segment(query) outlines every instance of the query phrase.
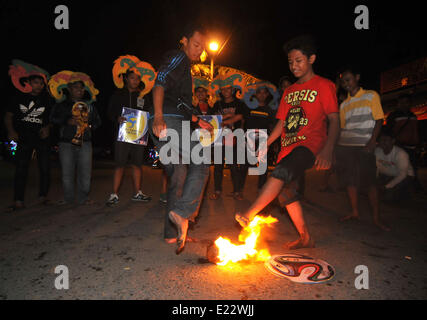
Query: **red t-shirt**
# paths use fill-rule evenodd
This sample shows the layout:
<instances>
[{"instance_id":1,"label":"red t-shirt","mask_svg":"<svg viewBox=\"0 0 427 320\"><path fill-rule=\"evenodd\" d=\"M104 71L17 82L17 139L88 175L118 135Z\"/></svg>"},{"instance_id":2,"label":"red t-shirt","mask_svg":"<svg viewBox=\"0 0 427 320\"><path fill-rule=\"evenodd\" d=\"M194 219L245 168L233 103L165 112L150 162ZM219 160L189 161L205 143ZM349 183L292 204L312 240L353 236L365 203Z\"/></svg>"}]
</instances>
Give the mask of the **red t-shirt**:
<instances>
[{"instance_id":1,"label":"red t-shirt","mask_svg":"<svg viewBox=\"0 0 427 320\"><path fill-rule=\"evenodd\" d=\"M304 146L310 149L315 156L322 150L327 138L327 115L333 113L339 113L335 86L332 81L316 75L312 79L302 84L296 83L285 89L276 117L278 119L284 120L284 125L281 136L281 149L277 161L278 162L287 155L295 148L299 146Z\"/></svg>"}]
</instances>

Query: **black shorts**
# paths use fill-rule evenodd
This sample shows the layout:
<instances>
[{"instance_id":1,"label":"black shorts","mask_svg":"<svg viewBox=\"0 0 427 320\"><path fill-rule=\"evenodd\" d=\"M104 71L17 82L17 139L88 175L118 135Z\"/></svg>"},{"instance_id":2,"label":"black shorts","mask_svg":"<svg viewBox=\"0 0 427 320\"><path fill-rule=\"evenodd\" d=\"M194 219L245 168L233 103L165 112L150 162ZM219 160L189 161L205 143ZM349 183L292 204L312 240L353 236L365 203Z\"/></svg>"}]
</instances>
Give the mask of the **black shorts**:
<instances>
[{"instance_id":1,"label":"black shorts","mask_svg":"<svg viewBox=\"0 0 427 320\"><path fill-rule=\"evenodd\" d=\"M279 179L285 182L284 187L279 197L279 200L282 205L287 205L299 200L300 196L297 191L298 189L298 180L304 176L304 172L312 167L315 161L315 156L308 148L300 146L294 149L277 164L276 167L271 174L272 177Z\"/></svg>"},{"instance_id":2,"label":"black shorts","mask_svg":"<svg viewBox=\"0 0 427 320\"><path fill-rule=\"evenodd\" d=\"M117 167L124 167L128 164L138 166L142 166L144 163L145 152L146 148L145 146L116 141L115 140L114 151L114 156L115 162Z\"/></svg>"},{"instance_id":3,"label":"black shorts","mask_svg":"<svg viewBox=\"0 0 427 320\"><path fill-rule=\"evenodd\" d=\"M336 156L338 177L342 185L355 187L366 186L372 186L376 184L376 159L374 153L369 153L363 150L365 147L357 146L336 146Z\"/></svg>"}]
</instances>

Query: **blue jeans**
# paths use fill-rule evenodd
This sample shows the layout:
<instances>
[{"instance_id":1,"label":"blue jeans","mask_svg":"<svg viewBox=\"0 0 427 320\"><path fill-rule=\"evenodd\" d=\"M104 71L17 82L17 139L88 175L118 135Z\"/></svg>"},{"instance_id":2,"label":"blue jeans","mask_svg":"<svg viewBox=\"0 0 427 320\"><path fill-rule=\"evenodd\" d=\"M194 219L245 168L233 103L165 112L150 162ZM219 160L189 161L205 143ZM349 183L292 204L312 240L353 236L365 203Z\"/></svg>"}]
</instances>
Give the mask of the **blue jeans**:
<instances>
[{"instance_id":1,"label":"blue jeans","mask_svg":"<svg viewBox=\"0 0 427 320\"><path fill-rule=\"evenodd\" d=\"M165 217L164 238L177 238L177 233L174 224L169 220L168 213L173 211L182 217L194 222L194 220L197 216L200 207L203 194L207 181L209 173L209 164L194 164L191 158L188 149L183 149L181 143L183 139L182 132L182 118L164 115L164 120L168 129L174 129L178 134L180 145L171 147L179 154L181 161L184 158L189 159L190 164L183 164L182 161L178 164L163 164L165 172L168 178L167 201L167 211ZM153 135L152 128L153 118L149 122L150 133L155 144L159 151L168 141L160 141ZM191 150L200 143L192 140L189 145Z\"/></svg>"},{"instance_id":2,"label":"blue jeans","mask_svg":"<svg viewBox=\"0 0 427 320\"><path fill-rule=\"evenodd\" d=\"M75 199L74 191L75 189L75 174L77 168L77 202L80 204L84 203L88 198L91 182L92 160L92 142L84 142L81 147L73 145L74 144L63 142L59 142L59 155L62 171L62 178L64 193L64 200L68 203L73 203Z\"/></svg>"}]
</instances>

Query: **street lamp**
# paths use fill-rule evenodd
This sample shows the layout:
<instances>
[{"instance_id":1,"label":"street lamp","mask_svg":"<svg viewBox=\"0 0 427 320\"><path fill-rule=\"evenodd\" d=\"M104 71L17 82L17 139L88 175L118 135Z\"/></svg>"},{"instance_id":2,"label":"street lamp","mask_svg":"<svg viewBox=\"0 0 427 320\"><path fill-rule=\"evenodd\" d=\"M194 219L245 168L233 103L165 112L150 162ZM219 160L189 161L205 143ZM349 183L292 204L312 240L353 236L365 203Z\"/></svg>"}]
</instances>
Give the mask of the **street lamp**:
<instances>
[{"instance_id":1,"label":"street lamp","mask_svg":"<svg viewBox=\"0 0 427 320\"><path fill-rule=\"evenodd\" d=\"M209 49L214 52L216 52L218 50L219 46L217 42L214 41L209 44Z\"/></svg>"},{"instance_id":2,"label":"street lamp","mask_svg":"<svg viewBox=\"0 0 427 320\"><path fill-rule=\"evenodd\" d=\"M209 43L209 50L211 53L210 57L211 57L210 77L212 81L213 80L214 68L214 54L218 51L219 47L219 44L215 41L213 41Z\"/></svg>"}]
</instances>

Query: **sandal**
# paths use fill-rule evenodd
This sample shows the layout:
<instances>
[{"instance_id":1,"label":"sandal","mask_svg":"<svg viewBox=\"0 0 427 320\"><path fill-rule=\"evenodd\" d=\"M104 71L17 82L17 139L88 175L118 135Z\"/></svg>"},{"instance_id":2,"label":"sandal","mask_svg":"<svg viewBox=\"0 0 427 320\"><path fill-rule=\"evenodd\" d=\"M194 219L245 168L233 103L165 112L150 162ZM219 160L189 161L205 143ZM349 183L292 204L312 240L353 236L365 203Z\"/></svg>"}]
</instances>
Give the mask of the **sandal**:
<instances>
[{"instance_id":1,"label":"sandal","mask_svg":"<svg viewBox=\"0 0 427 320\"><path fill-rule=\"evenodd\" d=\"M208 197L210 198L208 199L213 200L218 200L220 198L221 194L221 192L220 191L216 191Z\"/></svg>"}]
</instances>

